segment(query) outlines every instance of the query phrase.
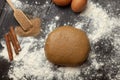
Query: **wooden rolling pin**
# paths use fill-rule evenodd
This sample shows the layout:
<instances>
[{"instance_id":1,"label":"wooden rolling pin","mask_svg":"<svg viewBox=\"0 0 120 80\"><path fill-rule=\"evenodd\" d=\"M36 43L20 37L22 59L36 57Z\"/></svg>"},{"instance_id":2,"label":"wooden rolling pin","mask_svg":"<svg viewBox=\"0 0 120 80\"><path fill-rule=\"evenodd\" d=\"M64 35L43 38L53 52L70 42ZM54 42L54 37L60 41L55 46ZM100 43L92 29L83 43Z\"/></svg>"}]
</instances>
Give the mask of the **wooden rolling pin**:
<instances>
[{"instance_id":1,"label":"wooden rolling pin","mask_svg":"<svg viewBox=\"0 0 120 80\"><path fill-rule=\"evenodd\" d=\"M22 10L18 9L15 8L12 3L11 0L7 0L8 4L10 5L14 12L14 16L23 29L24 31L28 31L32 26L32 23L31 22L23 12Z\"/></svg>"}]
</instances>

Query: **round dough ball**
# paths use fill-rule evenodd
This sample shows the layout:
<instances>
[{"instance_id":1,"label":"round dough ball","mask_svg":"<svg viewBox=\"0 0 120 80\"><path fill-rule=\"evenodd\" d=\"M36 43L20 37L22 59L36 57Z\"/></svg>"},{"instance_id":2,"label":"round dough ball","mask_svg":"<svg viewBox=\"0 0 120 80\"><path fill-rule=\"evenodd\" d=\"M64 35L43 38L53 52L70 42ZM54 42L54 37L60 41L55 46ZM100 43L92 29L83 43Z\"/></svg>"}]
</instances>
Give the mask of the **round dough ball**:
<instances>
[{"instance_id":1,"label":"round dough ball","mask_svg":"<svg viewBox=\"0 0 120 80\"><path fill-rule=\"evenodd\" d=\"M67 26L62 26L64 27L60 27L56 29L48 35L48 37L45 44L45 54L48 60L53 63L55 64L69 66L75 66L83 63L86 59L88 55L88 53L90 49L89 41L87 36L86 33L79 29L73 28L75 27Z\"/></svg>"}]
</instances>

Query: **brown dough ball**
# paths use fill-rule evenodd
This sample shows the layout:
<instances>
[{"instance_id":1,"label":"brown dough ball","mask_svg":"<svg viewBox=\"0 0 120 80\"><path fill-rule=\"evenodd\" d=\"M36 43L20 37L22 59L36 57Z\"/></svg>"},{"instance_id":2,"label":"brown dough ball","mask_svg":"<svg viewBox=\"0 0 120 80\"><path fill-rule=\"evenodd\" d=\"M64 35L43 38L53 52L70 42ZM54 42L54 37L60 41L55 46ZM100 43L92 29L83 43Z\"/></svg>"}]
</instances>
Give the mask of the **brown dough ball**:
<instances>
[{"instance_id":1,"label":"brown dough ball","mask_svg":"<svg viewBox=\"0 0 120 80\"><path fill-rule=\"evenodd\" d=\"M33 19L29 20L31 21L33 25L32 29L31 27L29 31L25 31L21 28L23 27L18 26L15 28L16 32L19 36L25 37L32 36L36 36L40 34L41 24L41 20L38 18Z\"/></svg>"},{"instance_id":2,"label":"brown dough ball","mask_svg":"<svg viewBox=\"0 0 120 80\"><path fill-rule=\"evenodd\" d=\"M73 28L75 27L67 26L62 26L64 27L60 27L56 29L48 35L48 37L45 44L45 54L48 60L53 63L55 64L69 66L73 66L78 65L84 62L86 59L88 55L88 53L90 49L89 41L87 36L86 33L79 29Z\"/></svg>"}]
</instances>

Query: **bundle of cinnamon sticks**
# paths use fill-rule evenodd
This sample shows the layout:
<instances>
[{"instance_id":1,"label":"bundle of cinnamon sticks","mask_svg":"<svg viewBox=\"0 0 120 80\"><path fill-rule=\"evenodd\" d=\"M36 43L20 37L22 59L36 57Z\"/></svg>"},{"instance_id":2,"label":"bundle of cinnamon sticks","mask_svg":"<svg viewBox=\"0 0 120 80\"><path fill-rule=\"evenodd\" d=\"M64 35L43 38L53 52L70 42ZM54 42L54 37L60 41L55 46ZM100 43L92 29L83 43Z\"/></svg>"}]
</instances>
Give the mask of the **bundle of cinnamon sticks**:
<instances>
[{"instance_id":1,"label":"bundle of cinnamon sticks","mask_svg":"<svg viewBox=\"0 0 120 80\"><path fill-rule=\"evenodd\" d=\"M12 47L13 45L14 50L14 51L16 54L17 55L18 55L21 49L19 42L16 35L13 27L10 27L10 31L9 32L5 34L5 39L8 52L9 60L12 61L13 59L13 54ZM11 44L12 44L12 45L11 45Z\"/></svg>"}]
</instances>

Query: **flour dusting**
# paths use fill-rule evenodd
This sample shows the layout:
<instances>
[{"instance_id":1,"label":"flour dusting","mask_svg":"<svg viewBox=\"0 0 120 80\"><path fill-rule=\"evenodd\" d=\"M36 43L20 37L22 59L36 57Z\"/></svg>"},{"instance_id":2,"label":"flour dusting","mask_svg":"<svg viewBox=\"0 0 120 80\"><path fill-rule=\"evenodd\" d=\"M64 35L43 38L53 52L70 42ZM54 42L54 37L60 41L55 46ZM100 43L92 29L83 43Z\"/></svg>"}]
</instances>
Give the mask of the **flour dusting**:
<instances>
[{"instance_id":1,"label":"flour dusting","mask_svg":"<svg viewBox=\"0 0 120 80\"><path fill-rule=\"evenodd\" d=\"M120 78L120 70L119 72L120 66L120 59L119 61L120 55L120 32L119 34L120 28L120 20L119 18L115 18L108 15L106 10L102 8L99 4L96 4L89 0L88 3L86 10L79 15L78 17L82 18L82 20L77 19L79 20L74 19L72 20L77 21L72 25L74 26L79 29L80 29L84 30L87 34L89 38L91 47L91 50L88 59L83 65L76 67L63 67L55 65L51 63L46 59L44 49L45 40L48 34L54 30L56 28L57 24L56 24L61 18L60 16L56 16L49 21L47 23L45 30L41 30L44 35L45 32L45 37L42 36L38 38L30 37L25 38L21 37L19 37L19 41L21 44L22 51L16 56L14 56L14 60L11 62L12 64L8 73L9 77L14 79L15 80L64 80L95 80L93 79L100 80L119 80ZM46 10L43 9L50 7L50 3L46 1L46 3L45 4L41 6L37 5L29 5L27 0L24 4L18 0L12 0L12 1L16 7L21 9L25 12L29 14L29 13L34 17L39 17L43 16L43 18L44 18L46 14L42 15ZM4 57L6 59L8 59L8 57L5 43L6 42L2 41L2 45L5 47L1 53L0 55ZM35 4L42 4L36 1L35 1ZM70 25L70 22L66 22L69 23ZM44 24L44 23L45 22L41 23ZM66 24L67 23L63 24L66 25Z\"/></svg>"}]
</instances>

